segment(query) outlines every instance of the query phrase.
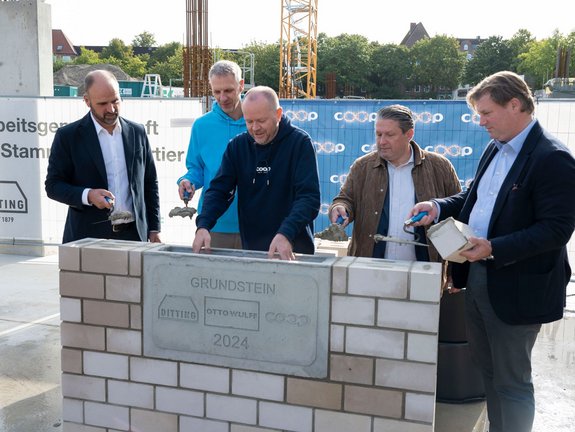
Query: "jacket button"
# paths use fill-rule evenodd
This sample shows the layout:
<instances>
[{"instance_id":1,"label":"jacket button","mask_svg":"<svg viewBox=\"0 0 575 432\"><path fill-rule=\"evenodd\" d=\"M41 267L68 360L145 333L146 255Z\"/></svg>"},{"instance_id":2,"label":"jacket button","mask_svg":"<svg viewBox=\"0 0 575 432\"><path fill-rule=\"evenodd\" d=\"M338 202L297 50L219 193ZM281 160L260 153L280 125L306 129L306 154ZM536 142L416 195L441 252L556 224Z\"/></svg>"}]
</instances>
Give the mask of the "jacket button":
<instances>
[{"instance_id":1,"label":"jacket button","mask_svg":"<svg viewBox=\"0 0 575 432\"><path fill-rule=\"evenodd\" d=\"M375 212L376 216L378 213L376 210Z\"/></svg>"}]
</instances>

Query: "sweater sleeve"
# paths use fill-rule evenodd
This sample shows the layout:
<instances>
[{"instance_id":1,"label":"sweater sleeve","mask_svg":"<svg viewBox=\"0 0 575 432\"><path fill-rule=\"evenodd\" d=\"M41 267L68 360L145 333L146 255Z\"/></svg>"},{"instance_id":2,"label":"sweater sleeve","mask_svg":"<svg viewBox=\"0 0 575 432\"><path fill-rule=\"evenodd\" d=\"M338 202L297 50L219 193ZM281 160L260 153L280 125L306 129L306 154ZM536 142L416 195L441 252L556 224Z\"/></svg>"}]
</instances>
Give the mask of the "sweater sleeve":
<instances>
[{"instance_id":1,"label":"sweater sleeve","mask_svg":"<svg viewBox=\"0 0 575 432\"><path fill-rule=\"evenodd\" d=\"M320 198L319 177L316 156L310 137L306 135L300 142L294 152L294 172L293 176L294 186L294 197L291 210L280 226L278 232L285 236L292 244L299 232L300 232L318 216L320 204Z\"/></svg>"},{"instance_id":2,"label":"sweater sleeve","mask_svg":"<svg viewBox=\"0 0 575 432\"><path fill-rule=\"evenodd\" d=\"M221 165L216 175L211 181L209 187L204 192L204 199L201 212L196 219L196 224L197 228L204 228L208 230L212 229L218 220L230 206L234 198L237 185L237 172L234 163L235 159L233 149L235 148L233 140L228 146L223 156Z\"/></svg>"},{"instance_id":3,"label":"sweater sleeve","mask_svg":"<svg viewBox=\"0 0 575 432\"><path fill-rule=\"evenodd\" d=\"M199 131L200 126L197 120L192 127L186 158L186 164L187 172L177 180L178 185L183 179L186 179L198 189L202 188L204 184L204 163L201 157L201 141Z\"/></svg>"}]
</instances>

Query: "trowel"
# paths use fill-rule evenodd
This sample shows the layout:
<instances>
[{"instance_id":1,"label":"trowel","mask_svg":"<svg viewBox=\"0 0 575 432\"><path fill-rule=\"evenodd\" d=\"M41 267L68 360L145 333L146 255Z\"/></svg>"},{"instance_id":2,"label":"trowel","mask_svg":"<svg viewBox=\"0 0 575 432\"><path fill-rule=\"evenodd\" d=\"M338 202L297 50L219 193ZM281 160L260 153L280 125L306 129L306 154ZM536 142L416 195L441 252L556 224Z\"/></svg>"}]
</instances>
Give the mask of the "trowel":
<instances>
[{"instance_id":1,"label":"trowel","mask_svg":"<svg viewBox=\"0 0 575 432\"><path fill-rule=\"evenodd\" d=\"M183 196L183 200L186 207L176 207L169 211L169 217L179 216L184 217L189 217L191 220L193 216L198 211L192 207L187 207L190 199L190 195L188 191L184 189Z\"/></svg>"},{"instance_id":2,"label":"trowel","mask_svg":"<svg viewBox=\"0 0 575 432\"><path fill-rule=\"evenodd\" d=\"M404 220L403 231L414 236L414 240L409 240L390 236L386 236L379 234L375 234L373 238L375 242L383 241L384 242L390 242L409 245L428 247L428 245L419 241L420 237L418 233L411 231L407 229L410 225L422 219L424 216L428 215L428 211L423 211L405 221Z\"/></svg>"},{"instance_id":3,"label":"trowel","mask_svg":"<svg viewBox=\"0 0 575 432\"><path fill-rule=\"evenodd\" d=\"M133 218L132 213L129 211L117 211L115 210L114 201L112 198L106 196L105 199L107 202L111 204L111 206L108 213L108 220L112 222L114 222L120 220L128 220Z\"/></svg>"}]
</instances>

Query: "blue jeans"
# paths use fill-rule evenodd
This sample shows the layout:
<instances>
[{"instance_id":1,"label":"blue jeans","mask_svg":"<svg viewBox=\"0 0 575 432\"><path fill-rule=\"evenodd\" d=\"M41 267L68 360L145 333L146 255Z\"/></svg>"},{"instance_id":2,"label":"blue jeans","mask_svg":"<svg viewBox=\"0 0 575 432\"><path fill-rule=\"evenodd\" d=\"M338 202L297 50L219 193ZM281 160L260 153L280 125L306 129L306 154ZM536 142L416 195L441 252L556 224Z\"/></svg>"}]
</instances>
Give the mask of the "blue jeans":
<instances>
[{"instance_id":1,"label":"blue jeans","mask_svg":"<svg viewBox=\"0 0 575 432\"><path fill-rule=\"evenodd\" d=\"M485 265L481 263L471 263L466 293L466 319L468 340L472 356L481 370L485 386L487 407L490 426L490 432L531 432L535 410L534 391L531 374L531 353L542 324L528 325L509 325L499 319L492 308L487 291L487 274Z\"/></svg>"}]
</instances>

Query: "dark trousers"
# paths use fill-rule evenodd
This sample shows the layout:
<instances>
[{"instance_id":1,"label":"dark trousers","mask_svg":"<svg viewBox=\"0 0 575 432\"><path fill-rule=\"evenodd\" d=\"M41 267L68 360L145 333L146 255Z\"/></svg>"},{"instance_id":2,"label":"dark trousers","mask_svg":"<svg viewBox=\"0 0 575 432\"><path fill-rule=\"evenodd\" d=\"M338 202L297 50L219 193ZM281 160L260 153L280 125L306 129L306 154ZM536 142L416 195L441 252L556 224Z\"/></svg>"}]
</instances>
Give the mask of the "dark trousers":
<instances>
[{"instance_id":1,"label":"dark trousers","mask_svg":"<svg viewBox=\"0 0 575 432\"><path fill-rule=\"evenodd\" d=\"M492 308L487 291L487 273L484 263L471 263L466 293L466 319L469 345L473 357L481 370L485 386L487 407L490 426L489 432L531 432L535 410L534 391L531 374L531 353L541 326L540 324L530 325L509 325L499 319Z\"/></svg>"}]
</instances>

